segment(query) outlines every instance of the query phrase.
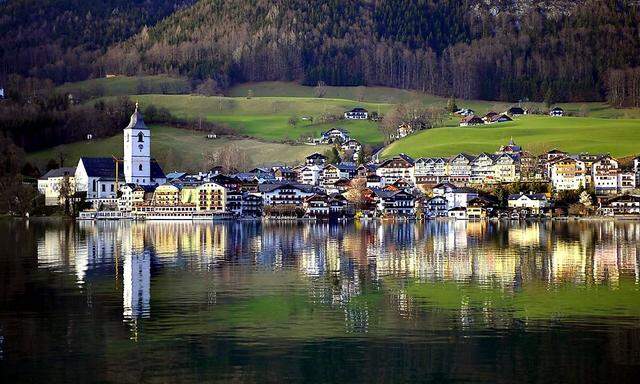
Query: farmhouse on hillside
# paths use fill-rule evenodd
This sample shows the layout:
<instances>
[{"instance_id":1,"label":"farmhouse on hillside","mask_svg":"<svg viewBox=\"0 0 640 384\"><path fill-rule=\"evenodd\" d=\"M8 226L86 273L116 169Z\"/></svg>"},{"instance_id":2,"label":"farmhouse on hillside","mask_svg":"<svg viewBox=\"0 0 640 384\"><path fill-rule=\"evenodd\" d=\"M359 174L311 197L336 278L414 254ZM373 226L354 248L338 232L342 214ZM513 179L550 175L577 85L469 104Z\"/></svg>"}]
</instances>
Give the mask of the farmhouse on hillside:
<instances>
[{"instance_id":1,"label":"farmhouse on hillside","mask_svg":"<svg viewBox=\"0 0 640 384\"><path fill-rule=\"evenodd\" d=\"M464 117L460 122L460 126L463 127L469 126L480 125L484 124L484 120L481 118L475 115L471 115Z\"/></svg>"},{"instance_id":2,"label":"farmhouse on hillside","mask_svg":"<svg viewBox=\"0 0 640 384\"><path fill-rule=\"evenodd\" d=\"M554 107L554 108L550 110L549 115L555 117L560 117L564 116L565 112L564 109L563 109L559 107Z\"/></svg>"},{"instance_id":3,"label":"farmhouse on hillside","mask_svg":"<svg viewBox=\"0 0 640 384\"><path fill-rule=\"evenodd\" d=\"M349 132L344 129L335 127L328 130L322 134L321 139L321 143L327 143L331 144L336 143L342 143L347 141L350 139Z\"/></svg>"},{"instance_id":4,"label":"farmhouse on hillside","mask_svg":"<svg viewBox=\"0 0 640 384\"><path fill-rule=\"evenodd\" d=\"M346 111L344 114L345 119L366 120L368 117L368 111L365 109L360 107L356 107L349 111Z\"/></svg>"}]
</instances>

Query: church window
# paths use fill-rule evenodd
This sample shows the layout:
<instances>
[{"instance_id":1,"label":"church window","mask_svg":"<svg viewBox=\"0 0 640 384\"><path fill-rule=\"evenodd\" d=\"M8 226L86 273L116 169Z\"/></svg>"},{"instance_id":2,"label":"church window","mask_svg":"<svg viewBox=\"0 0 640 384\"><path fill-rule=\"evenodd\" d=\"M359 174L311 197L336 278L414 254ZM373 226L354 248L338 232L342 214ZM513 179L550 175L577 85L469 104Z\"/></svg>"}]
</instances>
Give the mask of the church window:
<instances>
[{"instance_id":1,"label":"church window","mask_svg":"<svg viewBox=\"0 0 640 384\"><path fill-rule=\"evenodd\" d=\"M143 142L143 140L144 136L142 132L139 132L138 135L138 142Z\"/></svg>"},{"instance_id":2,"label":"church window","mask_svg":"<svg viewBox=\"0 0 640 384\"><path fill-rule=\"evenodd\" d=\"M139 171L142 171L143 170L143 166L141 163L139 166Z\"/></svg>"}]
</instances>

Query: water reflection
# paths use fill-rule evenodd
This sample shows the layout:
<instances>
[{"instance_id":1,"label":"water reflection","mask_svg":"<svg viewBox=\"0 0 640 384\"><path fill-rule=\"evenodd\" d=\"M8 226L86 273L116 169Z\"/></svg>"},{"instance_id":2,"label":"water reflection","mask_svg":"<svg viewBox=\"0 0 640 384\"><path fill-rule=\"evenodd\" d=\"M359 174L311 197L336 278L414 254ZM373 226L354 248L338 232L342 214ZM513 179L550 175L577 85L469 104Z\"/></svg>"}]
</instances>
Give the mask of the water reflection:
<instances>
[{"instance_id":1,"label":"water reflection","mask_svg":"<svg viewBox=\"0 0 640 384\"><path fill-rule=\"evenodd\" d=\"M2 241L16 243L0 256L0 378L4 382L96 382L283 382L408 382L622 382L636 379L640 362L640 287L638 281L640 222L563 222L523 223L465 222L316 224L240 223L96 223L0 222Z\"/></svg>"},{"instance_id":2,"label":"water reflection","mask_svg":"<svg viewBox=\"0 0 640 384\"><path fill-rule=\"evenodd\" d=\"M369 316L366 302L349 305L363 290L363 282L371 288L390 278L413 279L422 282L454 282L515 291L524 285L536 283L552 284L604 285L615 288L624 277L638 283L640 225L633 223L600 222L596 223L501 223L445 221L424 223L357 223L349 225L309 224L212 223L150 223L82 222L75 226L47 226L37 243L39 267L73 273L79 286L94 276L109 274L122 281L123 315L124 320L151 316L152 274L165 268L177 268L189 271L225 270L226 278L240 284L244 274L233 275L232 265L267 271L295 271L308 280L307 292L311 301L343 308L347 329L366 330ZM411 309L410 300L402 288L392 295L397 311L402 315ZM210 291L207 301L217 301L217 294ZM460 303L463 312L466 303Z\"/></svg>"}]
</instances>

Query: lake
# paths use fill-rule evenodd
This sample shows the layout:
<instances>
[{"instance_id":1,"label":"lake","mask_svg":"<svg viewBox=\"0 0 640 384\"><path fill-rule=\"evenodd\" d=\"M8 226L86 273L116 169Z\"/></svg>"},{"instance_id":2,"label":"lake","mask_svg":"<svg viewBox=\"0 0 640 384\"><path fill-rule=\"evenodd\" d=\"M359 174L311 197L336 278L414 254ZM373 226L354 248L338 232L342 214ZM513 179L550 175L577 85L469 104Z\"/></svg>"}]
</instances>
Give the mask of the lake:
<instances>
[{"instance_id":1,"label":"lake","mask_svg":"<svg viewBox=\"0 0 640 384\"><path fill-rule=\"evenodd\" d=\"M3 383L36 382L84 382L143 383L206 382L248 383L283 382L425 382L548 383L552 382L599 383L637 382L640 368L640 222L482 222L444 221L420 223L177 223L79 222L0 220L0 378Z\"/></svg>"}]
</instances>

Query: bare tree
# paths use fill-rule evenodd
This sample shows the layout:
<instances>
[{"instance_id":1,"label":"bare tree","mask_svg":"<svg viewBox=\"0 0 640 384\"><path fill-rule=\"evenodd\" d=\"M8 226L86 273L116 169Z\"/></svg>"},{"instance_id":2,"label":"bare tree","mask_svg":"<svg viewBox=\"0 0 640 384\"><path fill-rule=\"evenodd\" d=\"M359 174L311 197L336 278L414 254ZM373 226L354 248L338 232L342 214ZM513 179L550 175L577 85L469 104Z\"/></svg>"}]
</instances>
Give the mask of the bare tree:
<instances>
[{"instance_id":1,"label":"bare tree","mask_svg":"<svg viewBox=\"0 0 640 384\"><path fill-rule=\"evenodd\" d=\"M315 97L320 98L322 98L326 96L327 92L327 87L324 81L318 81L318 82L315 88L314 89L314 93Z\"/></svg>"}]
</instances>

